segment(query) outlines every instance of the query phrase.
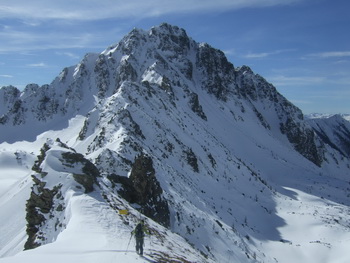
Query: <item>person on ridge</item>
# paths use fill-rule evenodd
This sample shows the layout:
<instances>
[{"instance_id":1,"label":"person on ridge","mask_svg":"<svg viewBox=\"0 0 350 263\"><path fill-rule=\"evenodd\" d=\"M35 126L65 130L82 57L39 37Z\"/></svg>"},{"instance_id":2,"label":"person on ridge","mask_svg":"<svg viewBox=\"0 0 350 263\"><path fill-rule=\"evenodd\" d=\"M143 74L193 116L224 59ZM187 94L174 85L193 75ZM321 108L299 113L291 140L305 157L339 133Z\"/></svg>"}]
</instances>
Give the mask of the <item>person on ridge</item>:
<instances>
[{"instance_id":1,"label":"person on ridge","mask_svg":"<svg viewBox=\"0 0 350 263\"><path fill-rule=\"evenodd\" d=\"M143 251L144 239L145 233L148 234L149 234L149 232L144 224L144 220L141 220L140 222L132 232L135 236L136 244L136 252L140 255L142 256L143 255Z\"/></svg>"}]
</instances>

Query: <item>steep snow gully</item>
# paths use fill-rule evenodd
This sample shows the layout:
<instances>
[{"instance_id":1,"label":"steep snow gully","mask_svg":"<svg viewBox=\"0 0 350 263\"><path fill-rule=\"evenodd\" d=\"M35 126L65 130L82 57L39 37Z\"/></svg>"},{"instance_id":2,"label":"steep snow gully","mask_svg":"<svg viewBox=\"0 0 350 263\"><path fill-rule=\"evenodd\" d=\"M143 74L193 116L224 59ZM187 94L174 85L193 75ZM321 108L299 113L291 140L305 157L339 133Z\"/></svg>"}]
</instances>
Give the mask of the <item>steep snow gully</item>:
<instances>
[{"instance_id":1,"label":"steep snow gully","mask_svg":"<svg viewBox=\"0 0 350 263\"><path fill-rule=\"evenodd\" d=\"M78 65L63 69L61 73L51 84L42 86L30 84L22 92L13 86L1 87L0 95L0 262L152 262L274 262L343 263L350 261L348 249L350 242L350 163L349 159L350 129L349 121L339 115L325 118L304 119L302 112L279 93L274 86L246 66L236 67L228 61L223 52L203 43L198 43L188 36L185 30L168 24L162 24L148 30L134 29L119 42L99 54L87 54ZM137 256L132 231L140 219L145 219L150 234L145 237L145 257Z\"/></svg>"}]
</instances>

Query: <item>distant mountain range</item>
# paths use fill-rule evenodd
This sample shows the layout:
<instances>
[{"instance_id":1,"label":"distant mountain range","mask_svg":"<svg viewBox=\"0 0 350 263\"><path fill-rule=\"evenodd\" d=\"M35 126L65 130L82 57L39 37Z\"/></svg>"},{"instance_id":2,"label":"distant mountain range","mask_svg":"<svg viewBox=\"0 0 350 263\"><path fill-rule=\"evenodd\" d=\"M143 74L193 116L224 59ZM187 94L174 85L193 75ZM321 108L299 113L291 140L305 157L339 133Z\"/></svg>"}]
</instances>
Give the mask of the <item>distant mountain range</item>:
<instances>
[{"instance_id":1,"label":"distant mountain range","mask_svg":"<svg viewBox=\"0 0 350 263\"><path fill-rule=\"evenodd\" d=\"M349 244L350 210L350 128L349 115L321 118L317 115L304 117L301 111L278 92L274 86L246 66L236 67L228 61L223 52L208 45L196 42L181 28L166 23L147 30L134 29L119 42L99 54L87 54L79 64L62 70L61 74L49 85L29 84L22 92L13 86L1 87L0 92L0 165L2 186L0 193L1 225L0 250L1 262L19 262L24 256L29 263L39 258L49 260L49 253L60 253L67 262L71 259L62 242L73 247L78 259L84 258L81 250L88 251L107 263L110 247L122 251L128 245L131 231L140 217L145 218L152 231L152 246L146 244L146 259L119 253L115 258L127 262L219 262L321 262L325 257L331 262L347 262L350 258L347 254ZM96 236L109 242L102 246L100 254L90 248ZM73 244L79 229L77 222L86 225L84 241ZM128 210L128 216L118 214L119 210ZM33 250L20 253L24 248Z\"/></svg>"},{"instance_id":2,"label":"distant mountain range","mask_svg":"<svg viewBox=\"0 0 350 263\"><path fill-rule=\"evenodd\" d=\"M304 116L308 119L326 118L327 118L331 117L335 115L339 115L340 116L348 121L350 121L350 114L328 114L314 113L310 113L312 114L307 114Z\"/></svg>"}]
</instances>

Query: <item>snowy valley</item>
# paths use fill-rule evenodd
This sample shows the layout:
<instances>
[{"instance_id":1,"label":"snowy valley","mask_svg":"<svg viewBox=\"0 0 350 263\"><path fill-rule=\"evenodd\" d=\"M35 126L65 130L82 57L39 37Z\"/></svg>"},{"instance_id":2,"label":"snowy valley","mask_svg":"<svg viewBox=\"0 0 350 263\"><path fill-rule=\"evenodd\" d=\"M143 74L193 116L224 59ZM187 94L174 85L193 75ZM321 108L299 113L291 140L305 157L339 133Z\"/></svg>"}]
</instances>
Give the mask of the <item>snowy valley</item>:
<instances>
[{"instance_id":1,"label":"snowy valley","mask_svg":"<svg viewBox=\"0 0 350 263\"><path fill-rule=\"evenodd\" d=\"M187 35L186 30L164 23L149 30L134 29L117 44L109 47L100 54L87 54L80 64L67 68L49 85L39 86L31 83L22 92L12 86L0 88L0 262L97 262L277 262L281 263L298 262L349 262L350 228L350 122L339 115L326 118L304 118L303 113L279 93L274 86L246 66L236 67L226 59L224 53L206 44L198 43ZM134 251L135 241L131 238L131 232L140 218L145 218L151 233L145 240L145 257L139 257ZM119 210L128 210L128 215L120 214Z\"/></svg>"}]
</instances>

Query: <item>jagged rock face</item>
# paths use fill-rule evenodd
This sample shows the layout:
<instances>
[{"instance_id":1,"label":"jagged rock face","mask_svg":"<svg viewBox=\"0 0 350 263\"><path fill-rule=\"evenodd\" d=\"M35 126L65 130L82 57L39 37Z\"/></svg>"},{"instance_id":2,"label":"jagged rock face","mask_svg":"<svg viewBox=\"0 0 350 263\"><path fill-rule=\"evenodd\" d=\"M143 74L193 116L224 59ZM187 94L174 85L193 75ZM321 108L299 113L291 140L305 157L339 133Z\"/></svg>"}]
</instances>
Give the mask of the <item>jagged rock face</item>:
<instances>
[{"instance_id":1,"label":"jagged rock face","mask_svg":"<svg viewBox=\"0 0 350 263\"><path fill-rule=\"evenodd\" d=\"M189 103L191 107L191 110L197 114L200 117L204 120L205 120L206 122L207 118L204 112L202 107L199 102L198 95L199 94L193 93L191 94L190 95L190 99Z\"/></svg>"},{"instance_id":2,"label":"jagged rock face","mask_svg":"<svg viewBox=\"0 0 350 263\"><path fill-rule=\"evenodd\" d=\"M28 237L24 247L26 249L32 249L37 247L46 242L45 231L41 231L41 228L44 226L48 219L48 217L53 217L55 210L58 211L63 210L63 206L60 204L55 206L55 201L58 200L62 201L62 194L60 191L62 184L56 186L51 189L45 187L46 183L34 176L33 176L34 185L30 197L27 202L26 209L26 214L27 228L26 230ZM55 226L56 231L62 228L63 224L57 219Z\"/></svg>"},{"instance_id":3,"label":"jagged rock face","mask_svg":"<svg viewBox=\"0 0 350 263\"><path fill-rule=\"evenodd\" d=\"M19 125L23 123L24 121L22 102L19 98L20 96L20 91L16 88L12 86L7 86L9 87L5 87L1 88L0 96L2 97L2 101L3 101L2 105L0 107L1 108L0 115L0 124L4 125L8 123L10 119L9 115L13 116L13 120L12 124L15 125Z\"/></svg>"},{"instance_id":4,"label":"jagged rock face","mask_svg":"<svg viewBox=\"0 0 350 263\"><path fill-rule=\"evenodd\" d=\"M162 196L163 191L159 183L156 178L154 169L152 159L148 156L141 155L141 156L136 157L131 171L130 178L139 197L139 203L142 207L143 213L147 216L167 227L169 227L170 223L170 214L167 202Z\"/></svg>"},{"instance_id":5,"label":"jagged rock face","mask_svg":"<svg viewBox=\"0 0 350 263\"><path fill-rule=\"evenodd\" d=\"M146 216L152 219L166 227L170 227L170 213L167 202L162 195L163 191L155 175L155 171L152 160L149 156L141 155L136 157L131 169L130 178L113 174L107 177L113 183L121 184L122 188L117 191L121 196L131 203L137 203L140 207L140 211Z\"/></svg>"},{"instance_id":6,"label":"jagged rock face","mask_svg":"<svg viewBox=\"0 0 350 263\"><path fill-rule=\"evenodd\" d=\"M45 143L32 169L36 173L31 176L34 182L31 193L26 205L27 234L28 238L25 244L25 249L32 249L48 242L53 242L47 238L54 238L64 229L67 218L65 212L67 205L66 195L69 190L80 192L84 189L85 194L93 191L100 173L95 166L89 161L69 147L58 140L54 142Z\"/></svg>"},{"instance_id":7,"label":"jagged rock face","mask_svg":"<svg viewBox=\"0 0 350 263\"><path fill-rule=\"evenodd\" d=\"M0 90L0 96L1 100L0 110L0 116L1 116L9 111L19 98L21 93L18 89L12 86L5 86L7 87L2 87ZM5 120L1 119L3 120L0 119L0 122L5 122Z\"/></svg>"},{"instance_id":8,"label":"jagged rock face","mask_svg":"<svg viewBox=\"0 0 350 263\"><path fill-rule=\"evenodd\" d=\"M225 101L227 100L230 93L234 92L235 86L235 71L233 66L227 59L222 51L214 49L210 46L206 44L202 44L204 45L200 45L197 53L196 64L197 68L202 71L201 73L207 77L202 79L202 83L203 88L207 90L211 94L212 94L219 99Z\"/></svg>"},{"instance_id":9,"label":"jagged rock face","mask_svg":"<svg viewBox=\"0 0 350 263\"><path fill-rule=\"evenodd\" d=\"M312 129L302 130L299 125L292 120L293 119L288 118L286 123L281 123L281 132L286 134L290 142L294 145L295 149L305 157L317 165L321 166L323 159L323 157L319 151L319 150L315 144L315 135Z\"/></svg>"}]
</instances>

